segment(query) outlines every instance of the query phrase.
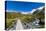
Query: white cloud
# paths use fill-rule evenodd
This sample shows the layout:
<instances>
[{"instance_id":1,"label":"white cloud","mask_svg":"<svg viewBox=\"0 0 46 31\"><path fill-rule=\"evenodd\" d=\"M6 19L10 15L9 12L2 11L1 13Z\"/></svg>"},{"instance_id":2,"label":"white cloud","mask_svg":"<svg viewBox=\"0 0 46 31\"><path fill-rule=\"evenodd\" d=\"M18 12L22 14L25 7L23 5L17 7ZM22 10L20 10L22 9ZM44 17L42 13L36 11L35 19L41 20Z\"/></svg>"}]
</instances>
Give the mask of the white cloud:
<instances>
[{"instance_id":1,"label":"white cloud","mask_svg":"<svg viewBox=\"0 0 46 31\"><path fill-rule=\"evenodd\" d=\"M28 14L28 12L21 12L21 14Z\"/></svg>"},{"instance_id":2,"label":"white cloud","mask_svg":"<svg viewBox=\"0 0 46 31\"><path fill-rule=\"evenodd\" d=\"M36 12L36 9L32 9L34 10L26 12L21 12L21 14L29 14L34 12L35 10Z\"/></svg>"},{"instance_id":3,"label":"white cloud","mask_svg":"<svg viewBox=\"0 0 46 31\"><path fill-rule=\"evenodd\" d=\"M21 14L27 14L31 13L31 14L38 9L43 9L44 6L37 8L32 10L32 11L25 12L21 12Z\"/></svg>"},{"instance_id":4,"label":"white cloud","mask_svg":"<svg viewBox=\"0 0 46 31\"><path fill-rule=\"evenodd\" d=\"M39 8L36 9L43 9L44 6L43 6Z\"/></svg>"},{"instance_id":5,"label":"white cloud","mask_svg":"<svg viewBox=\"0 0 46 31\"><path fill-rule=\"evenodd\" d=\"M26 12L21 12L21 14L29 14L34 12L35 10L36 12L36 9L32 9L34 10Z\"/></svg>"},{"instance_id":6,"label":"white cloud","mask_svg":"<svg viewBox=\"0 0 46 31\"><path fill-rule=\"evenodd\" d=\"M17 11L13 10L6 10L6 12L16 12L17 14Z\"/></svg>"},{"instance_id":7,"label":"white cloud","mask_svg":"<svg viewBox=\"0 0 46 31\"><path fill-rule=\"evenodd\" d=\"M38 9L41 10L39 9L43 9L44 6L37 8L32 10L31 13L32 13Z\"/></svg>"},{"instance_id":8,"label":"white cloud","mask_svg":"<svg viewBox=\"0 0 46 31\"><path fill-rule=\"evenodd\" d=\"M32 13L37 10L35 9L34 9L30 12Z\"/></svg>"},{"instance_id":9,"label":"white cloud","mask_svg":"<svg viewBox=\"0 0 46 31\"><path fill-rule=\"evenodd\" d=\"M32 9L34 10L26 12L22 12L20 13L25 14L34 13L32 12L36 11L36 9Z\"/></svg>"},{"instance_id":10,"label":"white cloud","mask_svg":"<svg viewBox=\"0 0 46 31\"><path fill-rule=\"evenodd\" d=\"M33 11L23 12L19 12L22 14L30 14L31 12L31 14L38 9L42 9L44 6L34 9L31 10ZM8 12L14 12L18 13L18 11L13 10L15 11L11 10L5 10Z\"/></svg>"}]
</instances>

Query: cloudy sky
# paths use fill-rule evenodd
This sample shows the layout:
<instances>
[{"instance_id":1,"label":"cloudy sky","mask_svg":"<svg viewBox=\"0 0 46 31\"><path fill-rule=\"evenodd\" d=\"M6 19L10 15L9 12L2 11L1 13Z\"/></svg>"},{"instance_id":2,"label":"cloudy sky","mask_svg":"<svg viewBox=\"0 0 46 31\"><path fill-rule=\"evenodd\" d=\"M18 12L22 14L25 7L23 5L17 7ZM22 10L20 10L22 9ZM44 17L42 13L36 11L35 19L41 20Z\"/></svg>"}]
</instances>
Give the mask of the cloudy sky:
<instances>
[{"instance_id":1,"label":"cloudy sky","mask_svg":"<svg viewBox=\"0 0 46 31\"><path fill-rule=\"evenodd\" d=\"M6 10L8 11L12 11L23 12L28 12L34 10L32 9L36 9L40 7L45 6L45 4L44 3L32 2L27 2L15 1L9 1L5 2L6 4Z\"/></svg>"}]
</instances>

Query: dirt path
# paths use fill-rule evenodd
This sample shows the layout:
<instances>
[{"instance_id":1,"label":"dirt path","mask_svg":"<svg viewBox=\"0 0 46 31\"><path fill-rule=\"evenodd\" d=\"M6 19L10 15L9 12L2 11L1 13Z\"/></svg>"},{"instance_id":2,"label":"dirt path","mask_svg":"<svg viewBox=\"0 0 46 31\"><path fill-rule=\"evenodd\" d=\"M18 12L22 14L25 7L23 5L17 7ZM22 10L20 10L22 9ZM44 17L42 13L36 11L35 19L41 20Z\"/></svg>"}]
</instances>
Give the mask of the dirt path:
<instances>
[{"instance_id":1,"label":"dirt path","mask_svg":"<svg viewBox=\"0 0 46 31\"><path fill-rule=\"evenodd\" d=\"M21 22L19 18L17 21L16 28L16 30L23 30L23 27Z\"/></svg>"}]
</instances>

